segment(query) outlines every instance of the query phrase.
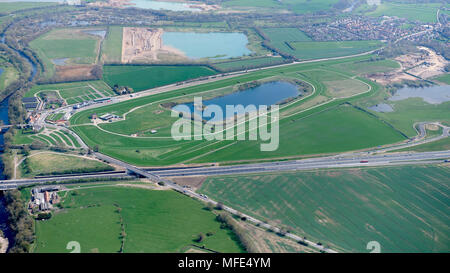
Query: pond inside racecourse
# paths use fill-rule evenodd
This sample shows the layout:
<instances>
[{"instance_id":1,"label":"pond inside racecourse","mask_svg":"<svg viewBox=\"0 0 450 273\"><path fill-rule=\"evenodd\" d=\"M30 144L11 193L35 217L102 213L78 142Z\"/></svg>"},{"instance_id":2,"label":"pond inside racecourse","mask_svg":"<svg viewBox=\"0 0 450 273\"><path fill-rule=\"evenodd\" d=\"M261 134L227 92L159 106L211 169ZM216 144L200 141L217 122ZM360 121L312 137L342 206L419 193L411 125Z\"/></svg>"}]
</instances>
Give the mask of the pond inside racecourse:
<instances>
[{"instance_id":1,"label":"pond inside racecourse","mask_svg":"<svg viewBox=\"0 0 450 273\"><path fill-rule=\"evenodd\" d=\"M301 94L297 85L284 81L276 81L272 82L264 83L258 86L211 99L202 102L204 106L215 105L219 106L223 112L223 116L203 117L204 120L215 121L213 122L220 121L233 117L235 113L225 113L227 105L235 106L236 105L241 105L245 107L253 105L257 108L262 105L272 106L273 105L278 104L288 99L295 98ZM195 107L193 102L185 104L177 105L171 109L180 112L187 112L186 107L188 108L190 113L195 113L193 114L201 116L201 111ZM239 115L246 113L241 111L236 114Z\"/></svg>"}]
</instances>

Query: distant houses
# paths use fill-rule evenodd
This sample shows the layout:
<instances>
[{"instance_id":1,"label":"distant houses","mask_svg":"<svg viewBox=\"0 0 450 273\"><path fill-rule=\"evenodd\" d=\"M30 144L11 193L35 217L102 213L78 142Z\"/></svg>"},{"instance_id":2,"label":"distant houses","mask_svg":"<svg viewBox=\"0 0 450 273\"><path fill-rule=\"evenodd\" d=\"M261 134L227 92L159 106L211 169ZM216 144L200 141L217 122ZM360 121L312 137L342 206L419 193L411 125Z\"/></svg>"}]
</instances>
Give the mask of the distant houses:
<instances>
[{"instance_id":1,"label":"distant houses","mask_svg":"<svg viewBox=\"0 0 450 273\"><path fill-rule=\"evenodd\" d=\"M54 205L60 202L60 196L56 193L60 190L60 186L47 186L43 187L37 187L32 189L31 192L32 196L31 197L31 201L28 206L29 209L34 212L39 211L47 211L53 209L53 205Z\"/></svg>"}]
</instances>

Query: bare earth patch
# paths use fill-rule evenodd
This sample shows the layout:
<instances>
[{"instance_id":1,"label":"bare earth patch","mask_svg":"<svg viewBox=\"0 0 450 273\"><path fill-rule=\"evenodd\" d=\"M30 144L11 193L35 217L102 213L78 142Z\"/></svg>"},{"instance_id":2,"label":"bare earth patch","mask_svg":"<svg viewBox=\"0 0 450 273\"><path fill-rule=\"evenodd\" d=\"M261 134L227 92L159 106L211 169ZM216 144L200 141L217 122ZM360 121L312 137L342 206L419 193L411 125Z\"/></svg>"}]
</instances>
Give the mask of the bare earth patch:
<instances>
[{"instance_id":1,"label":"bare earth patch","mask_svg":"<svg viewBox=\"0 0 450 273\"><path fill-rule=\"evenodd\" d=\"M127 27L123 27L122 54L122 63L143 62L152 62L169 59L176 59L185 60L186 58L180 50L167 46L163 45L162 37L163 33L163 29L159 28L149 28Z\"/></svg>"},{"instance_id":2,"label":"bare earth patch","mask_svg":"<svg viewBox=\"0 0 450 273\"><path fill-rule=\"evenodd\" d=\"M204 176L193 176L191 177L179 177L169 178L173 181L182 186L186 186L191 188L195 190L199 189L203 183L206 179L206 177Z\"/></svg>"},{"instance_id":3,"label":"bare earth patch","mask_svg":"<svg viewBox=\"0 0 450 273\"><path fill-rule=\"evenodd\" d=\"M405 80L410 80L415 81L418 77L424 79L428 79L445 73L445 67L449 62L443 57L439 55L434 51L429 48L423 47L417 47L421 51L418 53L407 54L396 57L395 60L399 63L401 67L394 71L382 73L375 73L368 75L368 78L381 84L386 85ZM410 73L408 75L404 72Z\"/></svg>"}]
</instances>

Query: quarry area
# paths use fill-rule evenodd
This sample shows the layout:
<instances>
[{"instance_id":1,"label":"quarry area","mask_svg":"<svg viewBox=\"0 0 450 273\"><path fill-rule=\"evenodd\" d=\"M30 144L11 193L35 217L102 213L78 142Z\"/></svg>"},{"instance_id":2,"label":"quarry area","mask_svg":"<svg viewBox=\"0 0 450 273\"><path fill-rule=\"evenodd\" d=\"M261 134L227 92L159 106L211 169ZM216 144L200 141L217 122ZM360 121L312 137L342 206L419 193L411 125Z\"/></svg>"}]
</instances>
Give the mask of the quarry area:
<instances>
[{"instance_id":1,"label":"quarry area","mask_svg":"<svg viewBox=\"0 0 450 273\"><path fill-rule=\"evenodd\" d=\"M417 53L412 53L399 56L393 59L400 64L400 68L391 72L375 73L367 76L372 80L384 85L400 82L404 80L409 80L414 81L418 79L428 79L445 73L445 68L448 63L446 59L429 48L421 46L417 48L421 51Z\"/></svg>"},{"instance_id":2,"label":"quarry area","mask_svg":"<svg viewBox=\"0 0 450 273\"><path fill-rule=\"evenodd\" d=\"M143 62L153 62L163 60L167 60L170 56L173 60L179 58L184 59L183 52L171 47L164 45L162 39L163 29L144 28L132 27L123 27L122 54L122 63Z\"/></svg>"}]
</instances>

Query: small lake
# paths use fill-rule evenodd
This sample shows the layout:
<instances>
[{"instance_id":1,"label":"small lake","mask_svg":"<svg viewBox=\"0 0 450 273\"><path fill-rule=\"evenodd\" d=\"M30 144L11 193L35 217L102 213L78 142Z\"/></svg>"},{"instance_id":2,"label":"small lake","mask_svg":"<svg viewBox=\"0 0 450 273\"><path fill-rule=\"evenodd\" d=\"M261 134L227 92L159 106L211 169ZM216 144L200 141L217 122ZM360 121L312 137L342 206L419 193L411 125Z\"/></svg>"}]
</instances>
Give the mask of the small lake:
<instances>
[{"instance_id":1,"label":"small lake","mask_svg":"<svg viewBox=\"0 0 450 273\"><path fill-rule=\"evenodd\" d=\"M432 104L439 104L445 102L450 101L450 85L446 85L442 86L435 86L420 88L415 88L405 87L398 90L395 93L389 100L392 101L398 101L410 98L422 98L426 102Z\"/></svg>"},{"instance_id":2,"label":"small lake","mask_svg":"<svg viewBox=\"0 0 450 273\"><path fill-rule=\"evenodd\" d=\"M145 9L161 10L180 11L200 11L200 9L190 7L187 3L173 2L154 1L148 0L132 0L129 2L133 5L126 7L135 7Z\"/></svg>"},{"instance_id":3,"label":"small lake","mask_svg":"<svg viewBox=\"0 0 450 273\"><path fill-rule=\"evenodd\" d=\"M241 33L229 33L213 32L207 33L185 32L164 32L162 36L163 44L176 48L183 52L187 57L192 59L209 58L220 59L244 56L253 52L247 48L248 40L245 34Z\"/></svg>"},{"instance_id":4,"label":"small lake","mask_svg":"<svg viewBox=\"0 0 450 273\"><path fill-rule=\"evenodd\" d=\"M383 104L379 104L368 107L368 109L378 112L382 113L389 112L393 112L394 110L391 105L382 103Z\"/></svg>"},{"instance_id":5,"label":"small lake","mask_svg":"<svg viewBox=\"0 0 450 273\"><path fill-rule=\"evenodd\" d=\"M3 72L3 69L1 67L0 70L0 77Z\"/></svg>"},{"instance_id":6,"label":"small lake","mask_svg":"<svg viewBox=\"0 0 450 273\"><path fill-rule=\"evenodd\" d=\"M233 113L225 113L226 105L242 105L245 107L249 105L254 105L258 107L261 105L266 105L268 106L280 103L287 99L297 97L300 93L297 85L288 82L280 81L273 82L268 82L256 87L236 92L223 96L204 101L203 102L203 106L214 105L218 105L224 112L225 119L235 116ZM189 108L191 112L200 115L201 113L198 109L194 109L194 102L185 104ZM204 117L205 120L217 121L221 121L224 117L214 117L210 118ZM176 111L181 111L180 105L171 108ZM237 113L239 115L244 113Z\"/></svg>"}]
</instances>

